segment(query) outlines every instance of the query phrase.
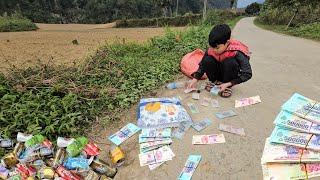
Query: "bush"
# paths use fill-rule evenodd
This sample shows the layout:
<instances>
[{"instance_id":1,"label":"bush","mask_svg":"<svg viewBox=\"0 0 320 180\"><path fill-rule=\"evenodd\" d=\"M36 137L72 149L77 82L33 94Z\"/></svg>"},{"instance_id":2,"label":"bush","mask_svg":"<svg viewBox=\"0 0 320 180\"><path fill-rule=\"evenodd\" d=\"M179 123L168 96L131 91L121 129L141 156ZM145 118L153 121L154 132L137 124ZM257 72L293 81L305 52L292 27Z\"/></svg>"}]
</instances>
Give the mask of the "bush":
<instances>
[{"instance_id":1,"label":"bush","mask_svg":"<svg viewBox=\"0 0 320 180\"><path fill-rule=\"evenodd\" d=\"M225 23L229 20L234 19L239 16L237 13L230 11L226 10L222 10L214 9L213 10L209 10L207 13L206 18L203 23L209 25L211 25Z\"/></svg>"},{"instance_id":2,"label":"bush","mask_svg":"<svg viewBox=\"0 0 320 180\"><path fill-rule=\"evenodd\" d=\"M262 7L258 18L260 22L267 24L274 25L287 25L297 10L299 10L298 11L295 17L292 22L292 26L295 26L301 24L306 24L320 22L320 3L316 3L315 5L310 1L302 3L298 5L294 5L287 3L281 4L274 2L270 0L267 0Z\"/></svg>"},{"instance_id":3,"label":"bush","mask_svg":"<svg viewBox=\"0 0 320 180\"><path fill-rule=\"evenodd\" d=\"M36 25L28 19L16 13L17 14L13 14L10 16L0 16L0 32L7 32L24 31L29 31L38 29Z\"/></svg>"},{"instance_id":4,"label":"bush","mask_svg":"<svg viewBox=\"0 0 320 180\"><path fill-rule=\"evenodd\" d=\"M256 2L254 3L253 3L246 7L245 12L249 15L258 15L260 11L262 5Z\"/></svg>"},{"instance_id":5,"label":"bush","mask_svg":"<svg viewBox=\"0 0 320 180\"><path fill-rule=\"evenodd\" d=\"M185 26L189 24L191 25L195 25L199 23L201 21L202 15L198 14L189 14L189 15L173 17L154 18L148 19L147 18L143 19L136 19L120 20L116 21L116 26L117 28L126 27L155 27L174 26Z\"/></svg>"}]
</instances>

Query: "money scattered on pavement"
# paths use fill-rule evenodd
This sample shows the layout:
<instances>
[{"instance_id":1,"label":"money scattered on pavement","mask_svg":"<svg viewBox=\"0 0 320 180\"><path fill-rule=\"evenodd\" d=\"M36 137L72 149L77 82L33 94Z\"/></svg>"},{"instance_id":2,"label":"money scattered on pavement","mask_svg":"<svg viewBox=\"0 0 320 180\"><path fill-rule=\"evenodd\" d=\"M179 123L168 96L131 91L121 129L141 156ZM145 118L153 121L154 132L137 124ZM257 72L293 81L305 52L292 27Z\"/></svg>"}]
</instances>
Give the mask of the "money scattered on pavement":
<instances>
[{"instance_id":1,"label":"money scattered on pavement","mask_svg":"<svg viewBox=\"0 0 320 180\"><path fill-rule=\"evenodd\" d=\"M173 131L173 136L178 139L182 139L186 131L190 128L193 123L194 122L186 121L188 122L184 122L180 123L180 126Z\"/></svg>"},{"instance_id":2,"label":"money scattered on pavement","mask_svg":"<svg viewBox=\"0 0 320 180\"><path fill-rule=\"evenodd\" d=\"M192 140L192 144L197 145L212 144L221 143L225 143L225 138L223 134L213 134L209 135L194 135Z\"/></svg>"},{"instance_id":3,"label":"money scattered on pavement","mask_svg":"<svg viewBox=\"0 0 320 180\"><path fill-rule=\"evenodd\" d=\"M193 174L201 160L201 155L189 155L189 156L185 164L183 169L178 178L178 180L191 180Z\"/></svg>"},{"instance_id":4,"label":"money scattered on pavement","mask_svg":"<svg viewBox=\"0 0 320 180\"><path fill-rule=\"evenodd\" d=\"M128 124L122 128L117 132L109 137L108 139L112 142L117 145L119 145L123 142L129 138L133 135L140 130L142 130L139 127L131 123Z\"/></svg>"},{"instance_id":5,"label":"money scattered on pavement","mask_svg":"<svg viewBox=\"0 0 320 180\"><path fill-rule=\"evenodd\" d=\"M199 132L212 124L212 120L208 119L204 119L204 120L197 122L192 125L193 128Z\"/></svg>"},{"instance_id":6,"label":"money scattered on pavement","mask_svg":"<svg viewBox=\"0 0 320 180\"><path fill-rule=\"evenodd\" d=\"M201 102L201 105L207 107L209 106L211 101L210 102L211 98L203 98Z\"/></svg>"},{"instance_id":7,"label":"money scattered on pavement","mask_svg":"<svg viewBox=\"0 0 320 180\"><path fill-rule=\"evenodd\" d=\"M192 99L199 100L200 98L200 93L192 93Z\"/></svg>"},{"instance_id":8,"label":"money scattered on pavement","mask_svg":"<svg viewBox=\"0 0 320 180\"><path fill-rule=\"evenodd\" d=\"M212 99L211 102L211 106L215 108L218 108L219 107L219 103L218 100L214 99Z\"/></svg>"},{"instance_id":9,"label":"money scattered on pavement","mask_svg":"<svg viewBox=\"0 0 320 180\"><path fill-rule=\"evenodd\" d=\"M139 136L139 142L140 144L143 143L157 141L163 141L168 139L172 139L169 137L141 137L141 133Z\"/></svg>"},{"instance_id":10,"label":"money scattered on pavement","mask_svg":"<svg viewBox=\"0 0 320 180\"><path fill-rule=\"evenodd\" d=\"M238 100L235 101L235 108L242 107L250 105L256 104L261 102L260 96L252 96L254 97L245 98Z\"/></svg>"},{"instance_id":11,"label":"money scattered on pavement","mask_svg":"<svg viewBox=\"0 0 320 180\"><path fill-rule=\"evenodd\" d=\"M160 148L152 151L146 152L148 153L139 154L140 166L143 166L150 165L166 161L170 160L174 157L174 153L172 151L169 146L164 146Z\"/></svg>"},{"instance_id":12,"label":"money scattered on pavement","mask_svg":"<svg viewBox=\"0 0 320 180\"><path fill-rule=\"evenodd\" d=\"M269 138L266 139L264 150L261 160L262 165L263 164L268 163L301 163L299 162L306 163L311 163L320 162L320 152L313 151L309 150L305 150L305 149L289 145L271 143Z\"/></svg>"},{"instance_id":13,"label":"money scattered on pavement","mask_svg":"<svg viewBox=\"0 0 320 180\"><path fill-rule=\"evenodd\" d=\"M194 114L199 113L199 110L195 104L191 103L187 103L188 106L192 114L193 113Z\"/></svg>"},{"instance_id":14,"label":"money scattered on pavement","mask_svg":"<svg viewBox=\"0 0 320 180\"><path fill-rule=\"evenodd\" d=\"M236 116L237 114L232 110L226 110L228 111L220 112L219 112L215 114L217 118L222 119L229 117Z\"/></svg>"},{"instance_id":15,"label":"money scattered on pavement","mask_svg":"<svg viewBox=\"0 0 320 180\"><path fill-rule=\"evenodd\" d=\"M224 124L219 124L219 125L218 129L222 131L223 131L235 134L242 136L245 136L245 132L243 128L238 128L230 125Z\"/></svg>"},{"instance_id":16,"label":"money scattered on pavement","mask_svg":"<svg viewBox=\"0 0 320 180\"><path fill-rule=\"evenodd\" d=\"M140 145L140 152L145 152L153 150L166 145L170 145L172 143L172 139L168 139L161 141L157 141L142 143Z\"/></svg>"}]
</instances>

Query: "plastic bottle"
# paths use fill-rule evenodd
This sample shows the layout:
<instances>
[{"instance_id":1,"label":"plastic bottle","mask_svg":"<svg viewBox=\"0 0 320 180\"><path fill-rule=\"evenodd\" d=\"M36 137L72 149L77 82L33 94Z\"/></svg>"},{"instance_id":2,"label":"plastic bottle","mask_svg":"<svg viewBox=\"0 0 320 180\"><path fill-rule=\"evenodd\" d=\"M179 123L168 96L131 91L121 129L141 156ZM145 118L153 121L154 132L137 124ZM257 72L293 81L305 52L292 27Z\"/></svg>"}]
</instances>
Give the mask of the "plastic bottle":
<instances>
[{"instance_id":1,"label":"plastic bottle","mask_svg":"<svg viewBox=\"0 0 320 180\"><path fill-rule=\"evenodd\" d=\"M174 89L181 88L185 87L186 82L171 82L173 83L169 83L167 86L168 89Z\"/></svg>"}]
</instances>

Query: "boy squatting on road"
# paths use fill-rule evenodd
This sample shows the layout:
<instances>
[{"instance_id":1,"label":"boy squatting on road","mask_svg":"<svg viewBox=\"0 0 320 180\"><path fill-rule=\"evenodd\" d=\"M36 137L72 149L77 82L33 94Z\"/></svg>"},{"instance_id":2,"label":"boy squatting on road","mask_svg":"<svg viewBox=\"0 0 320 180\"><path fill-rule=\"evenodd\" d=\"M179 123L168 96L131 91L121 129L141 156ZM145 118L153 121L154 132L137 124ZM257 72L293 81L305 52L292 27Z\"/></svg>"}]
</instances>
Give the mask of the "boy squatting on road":
<instances>
[{"instance_id":1,"label":"boy squatting on road","mask_svg":"<svg viewBox=\"0 0 320 180\"><path fill-rule=\"evenodd\" d=\"M210 83L207 83L206 90L210 91L210 89L216 84L220 89L219 96L226 97L230 97L232 94L231 86L232 87L236 85L248 81L252 77L252 73L251 66L249 62L250 57L249 54L249 50L247 46L236 40L230 40L231 30L229 26L224 24L214 26L209 35L208 41L210 46L199 64L198 70L192 74L193 79L191 81L188 85L188 88L194 88L198 80L206 73Z\"/></svg>"}]
</instances>

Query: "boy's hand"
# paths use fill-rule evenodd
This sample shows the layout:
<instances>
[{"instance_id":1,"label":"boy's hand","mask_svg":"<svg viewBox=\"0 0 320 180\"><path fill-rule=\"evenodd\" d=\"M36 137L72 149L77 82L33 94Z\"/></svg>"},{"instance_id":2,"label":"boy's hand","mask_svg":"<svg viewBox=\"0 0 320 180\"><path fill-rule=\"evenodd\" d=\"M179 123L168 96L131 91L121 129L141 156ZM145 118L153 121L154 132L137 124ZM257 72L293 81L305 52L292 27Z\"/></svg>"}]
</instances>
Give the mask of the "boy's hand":
<instances>
[{"instance_id":1,"label":"boy's hand","mask_svg":"<svg viewBox=\"0 0 320 180\"><path fill-rule=\"evenodd\" d=\"M232 86L231 82L227 82L229 83L225 83L218 85L216 85L220 88L220 92L222 92L227 88L231 86Z\"/></svg>"},{"instance_id":2,"label":"boy's hand","mask_svg":"<svg viewBox=\"0 0 320 180\"><path fill-rule=\"evenodd\" d=\"M195 88L198 80L194 78L195 79L193 79L190 81L189 82L187 85L187 89L190 89Z\"/></svg>"}]
</instances>

